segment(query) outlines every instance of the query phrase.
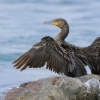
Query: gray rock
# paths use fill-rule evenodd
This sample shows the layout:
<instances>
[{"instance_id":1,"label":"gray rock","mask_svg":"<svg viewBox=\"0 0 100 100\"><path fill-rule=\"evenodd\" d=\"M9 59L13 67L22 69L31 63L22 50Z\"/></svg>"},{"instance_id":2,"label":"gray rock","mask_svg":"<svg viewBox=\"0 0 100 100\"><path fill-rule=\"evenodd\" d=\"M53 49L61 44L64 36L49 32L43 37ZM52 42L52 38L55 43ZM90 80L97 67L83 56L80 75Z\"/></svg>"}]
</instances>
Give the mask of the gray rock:
<instances>
[{"instance_id":1,"label":"gray rock","mask_svg":"<svg viewBox=\"0 0 100 100\"><path fill-rule=\"evenodd\" d=\"M99 93L100 95L100 83L99 81L100 77L95 75L85 75L87 76L83 76L79 78L74 78L62 76L60 77L55 77L47 78L36 81L24 83L19 86L19 89L17 86L17 88L15 87L11 89L13 90L9 90L8 92L3 93L3 97L2 97L3 99L1 100L100 100Z\"/></svg>"},{"instance_id":2,"label":"gray rock","mask_svg":"<svg viewBox=\"0 0 100 100\"><path fill-rule=\"evenodd\" d=\"M83 83L79 80L74 78L66 77L68 78L64 79L64 81L61 87L63 88L65 94L68 96L69 100L80 100L78 99L77 98L78 95L83 96L83 93L86 92L86 88ZM81 95L80 93L81 90Z\"/></svg>"}]
</instances>

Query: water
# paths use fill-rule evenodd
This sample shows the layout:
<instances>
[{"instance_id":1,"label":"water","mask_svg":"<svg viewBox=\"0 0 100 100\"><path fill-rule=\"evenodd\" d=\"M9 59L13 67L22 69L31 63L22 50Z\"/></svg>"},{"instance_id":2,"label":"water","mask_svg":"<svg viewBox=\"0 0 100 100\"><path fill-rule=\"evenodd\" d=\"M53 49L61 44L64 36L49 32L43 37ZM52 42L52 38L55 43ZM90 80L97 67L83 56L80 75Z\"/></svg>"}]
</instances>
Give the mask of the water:
<instances>
[{"instance_id":1,"label":"water","mask_svg":"<svg viewBox=\"0 0 100 100\"><path fill-rule=\"evenodd\" d=\"M31 48L33 44L39 41L44 36L48 35L54 37L56 36L56 33L60 31L58 28L51 25L42 25L43 21L46 21L51 20L55 18L63 18L67 20L70 26L70 33L66 41L79 46L87 46L91 44L95 38L100 36L100 10L99 12L100 6L100 1L98 0L90 0L86 1L74 0L0 0L0 92L10 88L11 87L16 86L24 82L35 80L46 77L51 77L58 74L56 74L44 68L38 69L28 69L22 72L19 71L14 68L12 62L22 54L30 48Z\"/></svg>"}]
</instances>

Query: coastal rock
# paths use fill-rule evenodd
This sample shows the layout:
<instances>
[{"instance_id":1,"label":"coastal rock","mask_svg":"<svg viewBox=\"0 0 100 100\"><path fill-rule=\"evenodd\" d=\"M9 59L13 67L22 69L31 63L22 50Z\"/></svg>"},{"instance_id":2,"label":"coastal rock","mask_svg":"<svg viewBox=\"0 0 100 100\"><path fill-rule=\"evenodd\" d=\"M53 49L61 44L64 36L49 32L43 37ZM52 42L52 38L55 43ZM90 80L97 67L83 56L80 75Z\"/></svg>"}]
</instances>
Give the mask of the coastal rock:
<instances>
[{"instance_id":1,"label":"coastal rock","mask_svg":"<svg viewBox=\"0 0 100 100\"><path fill-rule=\"evenodd\" d=\"M15 87L10 90L7 92L3 93L3 95L2 99L0 99L1 100L100 100L100 81L99 83L100 78L99 76L93 75L85 75L87 76L83 76L78 78L74 78L63 76L57 77L53 77L37 80L39 81L27 82L22 84L18 87Z\"/></svg>"}]
</instances>

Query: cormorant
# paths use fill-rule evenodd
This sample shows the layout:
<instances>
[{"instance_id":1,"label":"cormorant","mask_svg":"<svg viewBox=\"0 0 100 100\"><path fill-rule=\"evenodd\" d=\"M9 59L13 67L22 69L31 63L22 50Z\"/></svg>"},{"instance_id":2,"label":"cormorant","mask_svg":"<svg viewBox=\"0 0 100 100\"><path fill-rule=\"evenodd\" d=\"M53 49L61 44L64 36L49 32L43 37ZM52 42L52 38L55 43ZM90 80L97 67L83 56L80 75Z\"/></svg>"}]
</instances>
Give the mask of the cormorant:
<instances>
[{"instance_id":1,"label":"cormorant","mask_svg":"<svg viewBox=\"0 0 100 100\"><path fill-rule=\"evenodd\" d=\"M89 62L89 66L91 70L92 74L100 75L100 37L97 37L93 42L92 44L87 47L82 48L83 52L84 52L88 62Z\"/></svg>"},{"instance_id":2,"label":"cormorant","mask_svg":"<svg viewBox=\"0 0 100 100\"><path fill-rule=\"evenodd\" d=\"M43 22L46 24L52 24L60 28L61 30L61 31L54 40L51 36L49 36L43 37L39 43L34 44L32 48L25 53L15 61L13 62L15 67L18 69L19 69L20 67L21 71L29 67L30 68L40 68L44 66L46 63L46 68L59 74L62 73L66 75L66 76L75 77L79 77L87 74L85 67L87 64L91 69L92 73L96 74L100 74L100 37L95 40L90 46L82 48L72 45L65 41L65 39L67 36L69 32L69 26L66 20L61 18L57 19L55 19L51 21Z\"/></svg>"}]
</instances>

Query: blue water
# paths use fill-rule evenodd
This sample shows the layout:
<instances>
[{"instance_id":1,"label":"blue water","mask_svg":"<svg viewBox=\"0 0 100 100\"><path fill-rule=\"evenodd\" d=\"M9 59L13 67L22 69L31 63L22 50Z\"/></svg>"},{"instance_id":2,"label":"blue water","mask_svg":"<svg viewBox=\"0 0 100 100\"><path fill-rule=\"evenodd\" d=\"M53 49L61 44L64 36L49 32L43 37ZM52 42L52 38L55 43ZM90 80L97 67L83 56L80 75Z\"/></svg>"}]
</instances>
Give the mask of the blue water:
<instances>
[{"instance_id":1,"label":"blue water","mask_svg":"<svg viewBox=\"0 0 100 100\"><path fill-rule=\"evenodd\" d=\"M70 26L70 33L67 39L65 40L67 41L78 46L86 46L90 45L95 38L100 36L100 1L98 0L89 0L85 1L77 0L0 0L0 92L1 92L12 87L16 86L24 82L35 80L46 77L51 77L58 74L56 74L44 68L38 69L28 69L22 72L19 71L14 68L12 62L16 59L22 54L30 48L31 48L33 44L39 41L44 36L48 35L54 37L55 37L60 30L56 27L51 25L46 25L42 24L44 20L45 21L51 20L55 18L63 18L67 20Z\"/></svg>"}]
</instances>

